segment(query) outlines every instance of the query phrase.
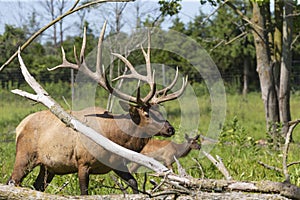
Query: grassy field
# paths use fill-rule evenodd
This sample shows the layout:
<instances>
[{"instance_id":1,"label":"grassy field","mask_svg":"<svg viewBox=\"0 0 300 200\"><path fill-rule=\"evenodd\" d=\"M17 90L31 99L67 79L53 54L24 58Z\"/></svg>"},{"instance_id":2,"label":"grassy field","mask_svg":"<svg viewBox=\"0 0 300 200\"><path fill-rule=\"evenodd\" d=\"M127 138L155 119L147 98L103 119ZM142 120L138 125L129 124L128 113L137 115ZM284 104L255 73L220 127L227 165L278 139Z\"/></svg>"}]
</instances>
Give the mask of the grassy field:
<instances>
[{"instance_id":1,"label":"grassy field","mask_svg":"<svg viewBox=\"0 0 300 200\"><path fill-rule=\"evenodd\" d=\"M239 95L227 94L227 101L226 120L219 137L219 141L210 153L214 156L219 154L234 179L239 180L262 180L283 181L284 177L281 173L269 170L259 165L258 161L280 168L282 161L282 151L273 149L271 145L259 145L258 141L262 139L266 140L268 139L265 126L263 105L259 93L251 93L245 98ZM15 155L15 134L14 130L18 123L28 114L45 108L32 102L16 96L5 90L1 90L0 96L0 183L5 183L11 174ZM193 151L186 157L179 160L190 175L196 177L200 177L222 179L222 175L213 165L208 159L204 158L202 154L198 152ZM55 193L71 195L79 194L79 189L77 175L56 176L49 186L46 191L50 193ZM91 176L90 185L90 194L98 194L121 193L111 178L114 173L105 175ZM201 114L199 128L199 132L205 134L210 121L210 103L208 94L203 94L198 100ZM172 102L165 105L168 115L168 119L175 127L177 132L174 140L182 140L185 130L181 130L179 121L180 111L177 104ZM294 130L294 142L291 146L289 161L300 161L300 156L299 151L300 141L299 127ZM68 107L61 97L63 93L68 100L70 96L68 86L61 86L59 90L55 89L53 85L47 85L46 88L49 91L55 90L53 97L58 100L66 108ZM300 118L300 94L293 93L291 101L291 109L293 119ZM289 168L292 182L300 187L300 169L299 165L295 165ZM26 187L31 187L37 174L38 169L36 169L27 176L22 185ZM143 174L137 174L136 177L140 188L144 179ZM203 173L199 168L198 164L202 165ZM199 163L197 163L191 158L197 158ZM151 188L150 182L146 188ZM193 105L184 105L188 107L191 106L191 111Z\"/></svg>"}]
</instances>

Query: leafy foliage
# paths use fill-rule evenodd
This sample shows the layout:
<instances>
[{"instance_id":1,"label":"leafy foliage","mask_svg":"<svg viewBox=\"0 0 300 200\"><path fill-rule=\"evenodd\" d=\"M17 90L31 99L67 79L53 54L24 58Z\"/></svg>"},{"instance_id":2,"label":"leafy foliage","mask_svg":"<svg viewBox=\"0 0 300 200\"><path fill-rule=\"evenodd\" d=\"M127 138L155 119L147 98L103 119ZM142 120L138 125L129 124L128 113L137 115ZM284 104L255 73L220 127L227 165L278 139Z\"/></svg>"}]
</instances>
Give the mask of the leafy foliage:
<instances>
[{"instance_id":1,"label":"leafy foliage","mask_svg":"<svg viewBox=\"0 0 300 200\"><path fill-rule=\"evenodd\" d=\"M222 144L224 144L229 143L233 145L237 145L241 147L245 147L247 145L253 145L252 140L253 142L253 138L249 137L245 134L245 128L240 125L236 116L235 116L228 124L224 126L222 131L220 135L220 140L218 141Z\"/></svg>"},{"instance_id":2,"label":"leafy foliage","mask_svg":"<svg viewBox=\"0 0 300 200\"><path fill-rule=\"evenodd\" d=\"M169 0L171 1L165 0L159 0L158 3L159 3L161 7L160 6L160 10L163 16L167 16L168 15L172 16L176 14L178 14L181 9L182 8L180 2L182 1L180 0Z\"/></svg>"}]
</instances>

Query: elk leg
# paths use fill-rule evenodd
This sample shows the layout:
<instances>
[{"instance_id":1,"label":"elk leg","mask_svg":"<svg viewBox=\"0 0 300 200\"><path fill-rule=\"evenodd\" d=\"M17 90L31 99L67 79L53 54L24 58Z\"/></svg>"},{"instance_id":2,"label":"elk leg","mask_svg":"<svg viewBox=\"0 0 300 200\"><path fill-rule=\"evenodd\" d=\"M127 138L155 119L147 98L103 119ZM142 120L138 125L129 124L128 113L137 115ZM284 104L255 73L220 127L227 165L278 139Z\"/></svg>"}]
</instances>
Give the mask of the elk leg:
<instances>
[{"instance_id":1,"label":"elk leg","mask_svg":"<svg viewBox=\"0 0 300 200\"><path fill-rule=\"evenodd\" d=\"M81 193L81 195L88 195L88 191L89 177L89 172L87 166L79 166L78 169L78 174L79 182Z\"/></svg>"},{"instance_id":2,"label":"elk leg","mask_svg":"<svg viewBox=\"0 0 300 200\"><path fill-rule=\"evenodd\" d=\"M128 172L125 171L113 170L117 175L127 182L132 189L134 194L137 194L138 193L138 189L137 182L133 176Z\"/></svg>"},{"instance_id":3,"label":"elk leg","mask_svg":"<svg viewBox=\"0 0 300 200\"><path fill-rule=\"evenodd\" d=\"M19 186L23 179L36 165L35 156L31 156L27 154L23 154L21 151L17 151L16 158L13 171L11 176L7 182L8 185L12 185Z\"/></svg>"},{"instance_id":4,"label":"elk leg","mask_svg":"<svg viewBox=\"0 0 300 200\"><path fill-rule=\"evenodd\" d=\"M172 164L172 163L164 165L168 167L167 168L173 171L174 173L174 170Z\"/></svg>"},{"instance_id":5,"label":"elk leg","mask_svg":"<svg viewBox=\"0 0 300 200\"><path fill-rule=\"evenodd\" d=\"M45 191L45 190L48 185L52 180L55 174L52 173L48 171L44 165L41 165L40 168L39 174L36 180L35 179L34 187L36 190L41 191Z\"/></svg>"}]
</instances>

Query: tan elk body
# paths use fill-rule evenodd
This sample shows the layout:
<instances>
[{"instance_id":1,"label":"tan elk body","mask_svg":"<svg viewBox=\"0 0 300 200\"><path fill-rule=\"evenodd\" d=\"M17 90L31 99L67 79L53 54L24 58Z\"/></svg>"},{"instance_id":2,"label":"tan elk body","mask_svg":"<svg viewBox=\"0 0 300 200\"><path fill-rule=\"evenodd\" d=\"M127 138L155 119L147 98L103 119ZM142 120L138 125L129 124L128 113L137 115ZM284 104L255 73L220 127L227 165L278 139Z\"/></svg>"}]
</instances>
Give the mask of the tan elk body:
<instances>
[{"instance_id":1,"label":"tan elk body","mask_svg":"<svg viewBox=\"0 0 300 200\"><path fill-rule=\"evenodd\" d=\"M61 175L78 172L78 175L81 194L88 194L89 174L105 174L112 170L115 172L131 186L134 192L138 192L137 183L133 176L129 173L124 159L90 142L82 135L64 124L49 111L41 111L30 115L23 120L16 129L16 159L13 171L11 176L7 183L15 185L19 185L24 177L36 166L40 165L40 172L34 184L35 189L43 191L51 181L55 174ZM112 141L128 149L138 152L140 152L153 135L171 136L175 133L174 129L158 110L157 104L167 101L175 99L183 93L187 84L187 79L183 79L183 85L181 89L175 93L167 94L168 91L171 90L178 78L178 70L173 82L167 87L161 90L157 91L150 63L150 37L148 34L148 51L146 52L141 48L146 61L147 75L142 75L136 72L134 68L128 60L119 54L113 54L123 61L132 73L120 76L115 79L136 79L150 85L150 92L142 99L139 87L137 90L137 96L133 97L114 88L110 84L102 70L101 56L101 46L105 28L104 24L99 40L96 69L96 72L90 71L86 64L84 57L84 53L86 41L86 34L84 33L83 43L79 60L75 54L76 64L71 63L66 60L64 50L63 53L63 63L53 69L64 67L73 68L81 71L99 83L99 85L112 94L128 102L120 102L122 107L128 113L122 114L114 114L110 113L104 109L95 107L86 109L72 113L75 117Z\"/></svg>"},{"instance_id":2,"label":"tan elk body","mask_svg":"<svg viewBox=\"0 0 300 200\"><path fill-rule=\"evenodd\" d=\"M130 182L132 177L124 171L124 163L123 159L98 146L87 146L91 144L85 141L84 136L68 127L58 119L49 111L42 111L30 115L24 119L16 129L17 135L17 146L16 161L11 178L18 185L24 176L32 170L37 165L41 166L40 172L34 186L37 190L43 191L55 174L61 175L78 172L79 181L82 189L81 193L86 194L88 179L88 174L103 174L107 173L113 169L120 177ZM147 124L147 119L143 117L143 113L139 113L141 120L139 126L135 125L131 120L130 114L113 115L100 108L89 108L81 111L72 113L76 118L84 122L89 126L109 139L126 148L139 152L148 141L152 135L143 128L157 130L154 126L162 128L156 134L170 136L174 134L174 130L170 124L166 121L162 126L154 123ZM92 152L96 152L98 157L102 158L101 162L96 159L87 148L92 148ZM43 181L46 176L47 182ZM118 127L122 124L124 126ZM136 136L135 138L131 134ZM141 110L136 111L141 112Z\"/></svg>"},{"instance_id":3,"label":"tan elk body","mask_svg":"<svg viewBox=\"0 0 300 200\"><path fill-rule=\"evenodd\" d=\"M172 165L175 161L174 156L177 158L184 157L188 155L188 154L192 149L199 150L201 149L201 144L202 143L198 142L199 136L200 135L198 135L193 138L189 138L186 134L185 137L186 141L185 142L180 144L173 142L169 140L163 140L151 139L145 146L140 153L141 153L162 162L166 166L170 169L172 169ZM141 165L135 163L130 166L130 172L136 172L136 171L140 166Z\"/></svg>"}]
</instances>

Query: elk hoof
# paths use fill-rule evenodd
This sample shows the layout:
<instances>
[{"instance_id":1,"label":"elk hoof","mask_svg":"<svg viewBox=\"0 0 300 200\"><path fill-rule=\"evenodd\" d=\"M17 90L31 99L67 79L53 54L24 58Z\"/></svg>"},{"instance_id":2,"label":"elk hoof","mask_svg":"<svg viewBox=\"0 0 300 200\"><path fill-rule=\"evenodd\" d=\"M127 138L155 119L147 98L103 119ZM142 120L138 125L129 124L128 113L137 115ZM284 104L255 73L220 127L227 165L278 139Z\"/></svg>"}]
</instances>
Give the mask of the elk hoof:
<instances>
[{"instance_id":1,"label":"elk hoof","mask_svg":"<svg viewBox=\"0 0 300 200\"><path fill-rule=\"evenodd\" d=\"M16 184L14 180L10 179L7 183L7 185L12 186L16 186Z\"/></svg>"}]
</instances>

